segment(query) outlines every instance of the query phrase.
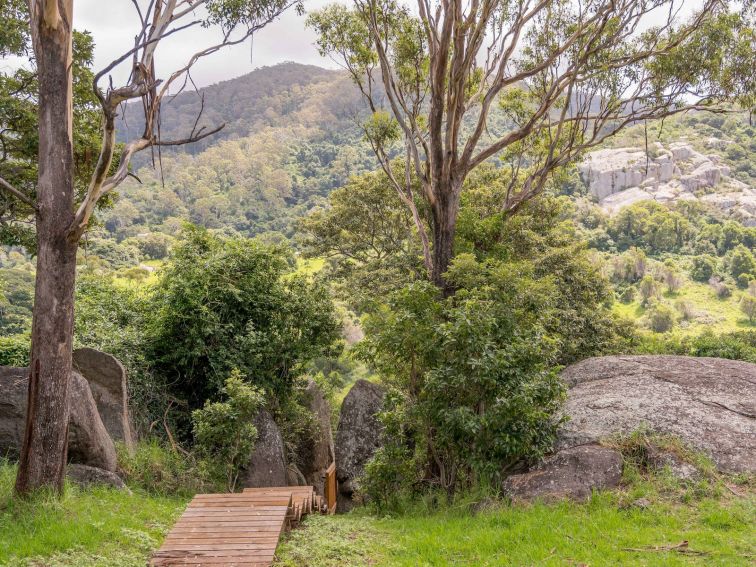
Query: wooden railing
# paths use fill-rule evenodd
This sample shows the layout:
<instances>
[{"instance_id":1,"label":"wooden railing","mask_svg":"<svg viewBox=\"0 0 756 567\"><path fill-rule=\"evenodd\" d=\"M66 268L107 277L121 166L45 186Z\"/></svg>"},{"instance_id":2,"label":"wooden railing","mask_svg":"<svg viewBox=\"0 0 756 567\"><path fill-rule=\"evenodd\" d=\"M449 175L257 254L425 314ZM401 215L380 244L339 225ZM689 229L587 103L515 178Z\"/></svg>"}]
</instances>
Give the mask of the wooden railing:
<instances>
[{"instance_id":1,"label":"wooden railing","mask_svg":"<svg viewBox=\"0 0 756 567\"><path fill-rule=\"evenodd\" d=\"M334 514L336 510L337 500L336 466L334 461L326 471L326 476L325 480L324 493L327 509L329 514Z\"/></svg>"}]
</instances>

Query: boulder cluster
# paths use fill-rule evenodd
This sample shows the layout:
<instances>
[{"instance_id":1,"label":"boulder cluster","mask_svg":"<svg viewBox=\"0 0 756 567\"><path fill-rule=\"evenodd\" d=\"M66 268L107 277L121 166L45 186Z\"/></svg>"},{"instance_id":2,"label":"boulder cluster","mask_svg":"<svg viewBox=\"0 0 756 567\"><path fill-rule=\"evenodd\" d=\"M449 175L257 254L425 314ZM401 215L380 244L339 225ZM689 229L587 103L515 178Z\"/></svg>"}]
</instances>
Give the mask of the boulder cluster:
<instances>
[{"instance_id":1,"label":"boulder cluster","mask_svg":"<svg viewBox=\"0 0 756 567\"><path fill-rule=\"evenodd\" d=\"M567 419L560 431L555 451L525 473L508 476L501 489L514 499L561 498L586 499L595 490L619 486L623 470L623 457L612 442L638 430L674 437L693 450L706 454L721 473L756 473L756 364L730 360L661 355L657 356L612 356L591 358L568 367L561 374L569 392L564 410ZM262 410L254 420L259 434L242 482L244 487L312 485L323 495L326 470L335 461L338 481L338 511L348 511L359 501L359 482L367 463L381 444L382 427L378 418L386 391L379 385L359 379L344 399L334 437L331 426L331 408L317 385L311 381L306 390L313 428L296 449L297 462L289 462L282 433L269 412ZM71 389L72 408L69 443L69 477L82 484L104 483L125 489L118 475L114 439L132 448L135 442L127 401L127 379L123 367L112 356L90 349L77 350ZM28 378L27 368L0 367L0 388L5 393L0 405L0 455L18 456L25 419ZM683 480L696 478L700 471L674 453L649 446L645 459L656 467L666 467Z\"/></svg>"},{"instance_id":2,"label":"boulder cluster","mask_svg":"<svg viewBox=\"0 0 756 567\"><path fill-rule=\"evenodd\" d=\"M706 203L748 226L756 226L756 189L730 176L730 168L723 164L717 154L703 154L695 150L689 142L679 141L665 146L657 141L647 151L639 148L619 148L603 149L589 153L578 167L582 178L589 190L606 212L614 214L624 207L643 200L653 200L663 203L686 200ZM716 146L711 140L709 145Z\"/></svg>"}]
</instances>

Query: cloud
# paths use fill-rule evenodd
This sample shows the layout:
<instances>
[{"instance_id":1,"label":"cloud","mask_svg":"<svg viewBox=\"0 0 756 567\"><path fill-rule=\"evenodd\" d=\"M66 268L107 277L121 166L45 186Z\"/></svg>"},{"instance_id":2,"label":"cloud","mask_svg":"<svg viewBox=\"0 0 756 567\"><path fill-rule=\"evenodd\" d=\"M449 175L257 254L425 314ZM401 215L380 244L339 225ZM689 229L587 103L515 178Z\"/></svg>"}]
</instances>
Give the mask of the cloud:
<instances>
[{"instance_id":1,"label":"cloud","mask_svg":"<svg viewBox=\"0 0 756 567\"><path fill-rule=\"evenodd\" d=\"M199 87L246 74L256 68L286 61L293 61L333 68L335 64L330 60L319 56L314 46L315 34L304 26L305 16L299 16L291 9L280 18L255 34L252 47L249 41L242 45L225 49L197 63L192 72L192 77ZM86 30L92 33L96 44L94 69L98 70L130 49L134 43L134 38L139 28L139 21L132 3L127 0L76 0L74 7L74 26L81 31ZM165 74L184 65L190 56L199 48L217 43L220 30L202 28L198 26L179 33L163 41L157 53L158 74ZM129 64L122 64L114 74L115 83L124 81L129 73ZM305 2L305 7L308 11L320 8L333 0L310 0Z\"/></svg>"}]
</instances>

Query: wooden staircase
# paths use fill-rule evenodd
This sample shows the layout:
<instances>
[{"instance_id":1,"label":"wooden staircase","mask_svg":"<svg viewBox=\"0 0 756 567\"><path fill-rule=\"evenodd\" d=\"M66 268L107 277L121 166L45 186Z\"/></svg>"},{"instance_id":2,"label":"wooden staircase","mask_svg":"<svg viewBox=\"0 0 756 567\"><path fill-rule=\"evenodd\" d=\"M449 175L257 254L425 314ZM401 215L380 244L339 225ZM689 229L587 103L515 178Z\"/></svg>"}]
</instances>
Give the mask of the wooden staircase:
<instances>
[{"instance_id":1,"label":"wooden staircase","mask_svg":"<svg viewBox=\"0 0 756 567\"><path fill-rule=\"evenodd\" d=\"M303 516L312 513L334 513L336 508L335 464L327 470L325 497L318 496L312 487L282 487L248 488L241 493L227 494L199 494L194 497L165 540L161 548L153 554L149 566L191 565L213 567L269 567L272 563L281 533L299 525Z\"/></svg>"}]
</instances>

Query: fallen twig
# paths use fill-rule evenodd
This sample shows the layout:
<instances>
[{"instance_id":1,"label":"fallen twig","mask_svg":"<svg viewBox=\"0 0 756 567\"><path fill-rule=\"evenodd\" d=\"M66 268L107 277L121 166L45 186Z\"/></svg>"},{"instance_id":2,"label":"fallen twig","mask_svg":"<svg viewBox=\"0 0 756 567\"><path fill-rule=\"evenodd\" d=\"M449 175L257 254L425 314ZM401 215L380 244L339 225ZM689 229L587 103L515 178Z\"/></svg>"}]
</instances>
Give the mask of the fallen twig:
<instances>
[{"instance_id":1,"label":"fallen twig","mask_svg":"<svg viewBox=\"0 0 756 567\"><path fill-rule=\"evenodd\" d=\"M623 548L623 551L642 552L676 552L686 554L704 556L709 554L703 551L691 550L689 547L689 542L685 540L680 543L675 545L657 546L642 548Z\"/></svg>"}]
</instances>

